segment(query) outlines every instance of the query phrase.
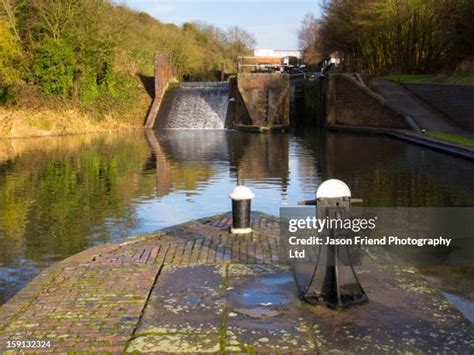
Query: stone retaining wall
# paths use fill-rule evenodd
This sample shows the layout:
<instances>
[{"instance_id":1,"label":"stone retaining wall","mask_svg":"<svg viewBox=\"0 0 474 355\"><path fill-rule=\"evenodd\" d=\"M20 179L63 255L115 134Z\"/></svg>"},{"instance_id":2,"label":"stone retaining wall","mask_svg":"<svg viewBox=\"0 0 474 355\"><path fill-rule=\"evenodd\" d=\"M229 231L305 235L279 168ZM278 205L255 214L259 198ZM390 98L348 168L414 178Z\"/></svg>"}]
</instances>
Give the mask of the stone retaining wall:
<instances>
[{"instance_id":1,"label":"stone retaining wall","mask_svg":"<svg viewBox=\"0 0 474 355\"><path fill-rule=\"evenodd\" d=\"M326 125L336 125L379 127L401 129L407 129L409 128L403 116L387 106L383 98L358 82L346 74L330 74L327 98Z\"/></svg>"},{"instance_id":2,"label":"stone retaining wall","mask_svg":"<svg viewBox=\"0 0 474 355\"><path fill-rule=\"evenodd\" d=\"M403 83L402 85L418 97L445 115L465 129L474 130L474 85L462 85L440 84L413 84Z\"/></svg>"}]
</instances>

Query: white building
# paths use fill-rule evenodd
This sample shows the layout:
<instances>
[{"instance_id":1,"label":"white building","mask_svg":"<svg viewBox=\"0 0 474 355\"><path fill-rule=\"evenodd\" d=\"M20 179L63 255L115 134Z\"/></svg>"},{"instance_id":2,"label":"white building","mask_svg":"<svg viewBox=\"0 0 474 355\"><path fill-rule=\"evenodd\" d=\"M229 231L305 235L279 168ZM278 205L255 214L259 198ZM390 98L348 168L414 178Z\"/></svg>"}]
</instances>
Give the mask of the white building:
<instances>
[{"instance_id":1,"label":"white building","mask_svg":"<svg viewBox=\"0 0 474 355\"><path fill-rule=\"evenodd\" d=\"M277 57L281 58L290 57L295 57L299 59L303 58L302 57L302 52L298 50L284 50L264 49L255 49L254 52L254 56L257 57Z\"/></svg>"}]
</instances>

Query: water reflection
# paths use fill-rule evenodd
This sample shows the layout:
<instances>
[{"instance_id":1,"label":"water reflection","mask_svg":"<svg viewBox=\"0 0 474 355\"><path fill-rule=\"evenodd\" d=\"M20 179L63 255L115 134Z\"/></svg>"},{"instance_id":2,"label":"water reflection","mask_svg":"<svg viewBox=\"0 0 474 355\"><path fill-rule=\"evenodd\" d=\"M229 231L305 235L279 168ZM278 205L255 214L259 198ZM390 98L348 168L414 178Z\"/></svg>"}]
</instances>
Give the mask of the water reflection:
<instances>
[{"instance_id":1,"label":"water reflection","mask_svg":"<svg viewBox=\"0 0 474 355\"><path fill-rule=\"evenodd\" d=\"M262 181L266 183L278 185L285 192L288 186L289 170L289 147L288 136L284 134L269 134L261 135L257 134L239 135L230 135L228 142L229 150L233 154L230 158L230 162L233 174L241 180L257 182Z\"/></svg>"},{"instance_id":2,"label":"water reflection","mask_svg":"<svg viewBox=\"0 0 474 355\"><path fill-rule=\"evenodd\" d=\"M474 201L474 164L464 159L455 157L412 144L386 137L339 133L314 133L306 137L305 141L311 145L320 167L325 178L336 177L348 183L354 194L364 198L364 205L380 207L384 206L423 207L437 207L472 206Z\"/></svg>"},{"instance_id":3,"label":"water reflection","mask_svg":"<svg viewBox=\"0 0 474 355\"><path fill-rule=\"evenodd\" d=\"M267 135L243 134L236 132L220 130L189 131L177 130L171 130L155 133L150 131L145 133L146 138L152 149L157 179L157 196L164 196L175 190L196 190L199 186L205 185L217 175L228 171L229 177L233 180L241 179L249 183L273 184L285 191L287 190L289 174L289 157L288 136L283 134Z\"/></svg>"},{"instance_id":4,"label":"water reflection","mask_svg":"<svg viewBox=\"0 0 474 355\"><path fill-rule=\"evenodd\" d=\"M175 190L182 190L190 192L197 190L200 186L205 185L217 172L216 166L225 166L228 159L227 151L221 147L226 148L225 131L204 131L200 134L195 131L170 131L161 135L159 140L154 132L148 130L145 135L153 154L152 158L155 162L156 178L156 192L158 197L164 196ZM148 167L153 168L151 161Z\"/></svg>"},{"instance_id":5,"label":"water reflection","mask_svg":"<svg viewBox=\"0 0 474 355\"><path fill-rule=\"evenodd\" d=\"M141 167L150 151L145 141L134 139L142 136L126 135L101 135L99 136L82 136L33 140L14 140L1 142L2 162L0 166L0 266L0 300L4 300L15 292L18 286L15 282L21 285L48 264L80 251L94 243L99 243L117 237L136 226L137 222L129 200L138 195L146 196L152 193L153 187L142 178ZM116 223L117 216L123 231L114 235L107 226Z\"/></svg>"},{"instance_id":6,"label":"water reflection","mask_svg":"<svg viewBox=\"0 0 474 355\"><path fill-rule=\"evenodd\" d=\"M47 265L96 244L156 230L189 220L230 210L228 195L239 177L257 194L252 209L278 215L281 205L294 206L300 200L313 198L317 187L323 178L335 177L346 181L356 196L364 198L364 204L375 206L472 206L474 201L474 164L423 148L383 137L341 134L322 134L307 131L293 135L279 134L263 135L222 131L175 131L102 134L70 137L0 141L0 304L12 296L16 291Z\"/></svg>"}]
</instances>

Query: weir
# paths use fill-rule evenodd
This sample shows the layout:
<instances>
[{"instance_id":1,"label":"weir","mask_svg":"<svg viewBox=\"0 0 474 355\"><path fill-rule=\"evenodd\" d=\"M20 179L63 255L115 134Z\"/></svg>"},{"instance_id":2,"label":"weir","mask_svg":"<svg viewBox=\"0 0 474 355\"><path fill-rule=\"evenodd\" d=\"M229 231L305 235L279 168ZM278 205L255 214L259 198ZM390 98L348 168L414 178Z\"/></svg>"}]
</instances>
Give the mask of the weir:
<instances>
[{"instance_id":1,"label":"weir","mask_svg":"<svg viewBox=\"0 0 474 355\"><path fill-rule=\"evenodd\" d=\"M229 98L229 88L227 82L187 82L180 83L178 87L168 89L163 99L160 109L155 127L161 129L224 129L226 125L226 121Z\"/></svg>"},{"instance_id":2,"label":"weir","mask_svg":"<svg viewBox=\"0 0 474 355\"><path fill-rule=\"evenodd\" d=\"M288 74L270 73L238 73L225 82L184 82L177 84L172 84L174 70L168 55L157 54L155 61L155 68L154 97L145 122L145 127L149 129L221 129L230 128L260 132L282 131L290 127L290 86Z\"/></svg>"}]
</instances>

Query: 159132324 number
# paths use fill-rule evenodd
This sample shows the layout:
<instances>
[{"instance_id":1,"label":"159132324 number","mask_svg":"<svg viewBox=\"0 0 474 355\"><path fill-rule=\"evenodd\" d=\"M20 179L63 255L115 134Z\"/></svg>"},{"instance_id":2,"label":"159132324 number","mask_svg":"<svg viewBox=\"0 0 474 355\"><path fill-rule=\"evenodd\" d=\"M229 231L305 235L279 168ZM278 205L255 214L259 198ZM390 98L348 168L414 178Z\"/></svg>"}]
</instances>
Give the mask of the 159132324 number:
<instances>
[{"instance_id":1,"label":"159132324 number","mask_svg":"<svg viewBox=\"0 0 474 355\"><path fill-rule=\"evenodd\" d=\"M51 341L47 340L12 340L6 342L6 348L9 349L41 349L50 348L51 346Z\"/></svg>"}]
</instances>

